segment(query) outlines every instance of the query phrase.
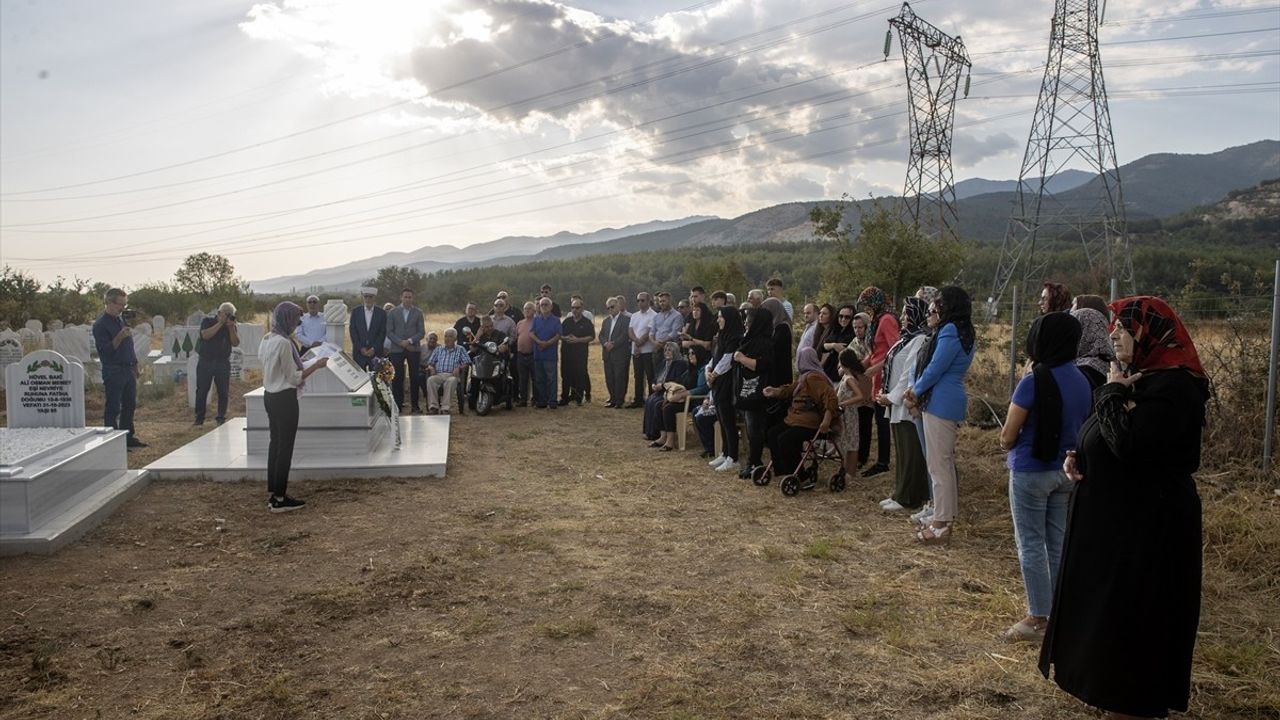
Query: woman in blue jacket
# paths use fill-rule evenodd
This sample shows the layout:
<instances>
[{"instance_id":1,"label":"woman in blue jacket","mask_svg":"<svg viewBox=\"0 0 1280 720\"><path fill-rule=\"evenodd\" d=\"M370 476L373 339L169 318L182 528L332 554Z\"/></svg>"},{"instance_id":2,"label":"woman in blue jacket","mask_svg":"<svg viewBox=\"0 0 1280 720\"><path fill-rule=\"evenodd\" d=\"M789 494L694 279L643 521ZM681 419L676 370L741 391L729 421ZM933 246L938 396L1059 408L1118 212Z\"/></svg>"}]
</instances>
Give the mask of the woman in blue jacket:
<instances>
[{"instance_id":1,"label":"woman in blue jacket","mask_svg":"<svg viewBox=\"0 0 1280 720\"><path fill-rule=\"evenodd\" d=\"M916 377L907 397L908 407L923 413L926 461L933 488L934 514L931 521L914 536L918 541L929 545L949 542L952 523L957 516L958 499L954 452L959 423L965 419L967 405L964 378L975 354L976 336L971 317L971 299L960 287L948 286L941 290L938 298L930 305L929 314L938 316L938 328L920 355Z\"/></svg>"}]
</instances>

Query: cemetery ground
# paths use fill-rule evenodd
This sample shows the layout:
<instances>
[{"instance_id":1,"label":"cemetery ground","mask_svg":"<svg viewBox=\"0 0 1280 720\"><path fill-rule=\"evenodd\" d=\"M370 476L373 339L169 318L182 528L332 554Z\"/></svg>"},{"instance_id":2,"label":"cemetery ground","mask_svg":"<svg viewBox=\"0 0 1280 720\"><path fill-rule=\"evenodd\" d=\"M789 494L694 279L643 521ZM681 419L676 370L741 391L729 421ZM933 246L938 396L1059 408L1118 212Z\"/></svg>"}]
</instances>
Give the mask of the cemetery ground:
<instances>
[{"instance_id":1,"label":"cemetery ground","mask_svg":"<svg viewBox=\"0 0 1280 720\"><path fill-rule=\"evenodd\" d=\"M293 482L290 491L309 502L301 512L271 516L263 483L155 482L95 530L53 556L0 558L0 715L9 718L1090 718L1096 715L1038 675L1034 646L1002 644L995 636L1025 611L1006 495L1007 474L992 431L966 426L959 444L962 514L952 546L928 549L911 543L906 518L881 514L875 503L888 493L892 475L853 479L843 494L820 489L793 497L709 470L694 450L660 454L640 440L640 411L604 409L603 379L593 361L594 405L453 417L448 475L444 479ZM1280 503L1248 457L1203 470L1198 478L1205 509L1205 581L1190 718L1280 718ZM210 428L194 428L182 392L144 394L136 425L151 448L130 454L130 466L141 467ZM241 394L255 385L233 382L231 416L244 414ZM91 421L101 416L101 390L90 387L86 412ZM1134 522L1161 528L1134 507Z\"/></svg>"}]
</instances>

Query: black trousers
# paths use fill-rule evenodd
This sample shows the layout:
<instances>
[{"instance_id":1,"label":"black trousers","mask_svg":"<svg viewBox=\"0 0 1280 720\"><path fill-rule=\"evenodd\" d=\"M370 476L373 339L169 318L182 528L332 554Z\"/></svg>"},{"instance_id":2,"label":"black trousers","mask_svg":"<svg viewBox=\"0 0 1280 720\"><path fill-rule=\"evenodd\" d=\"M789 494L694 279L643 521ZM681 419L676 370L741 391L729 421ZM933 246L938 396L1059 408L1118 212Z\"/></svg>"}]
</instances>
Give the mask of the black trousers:
<instances>
[{"instance_id":1,"label":"black trousers","mask_svg":"<svg viewBox=\"0 0 1280 720\"><path fill-rule=\"evenodd\" d=\"M581 400L585 394L590 394L590 383L588 369L588 345L562 345L561 360L561 397L562 403L570 399Z\"/></svg>"},{"instance_id":2,"label":"black trousers","mask_svg":"<svg viewBox=\"0 0 1280 720\"><path fill-rule=\"evenodd\" d=\"M748 466L755 466L763 465L762 457L766 441L766 435L769 428L768 417L764 410L743 411L748 447Z\"/></svg>"},{"instance_id":3,"label":"black trousers","mask_svg":"<svg viewBox=\"0 0 1280 720\"><path fill-rule=\"evenodd\" d=\"M772 459L774 476L780 477L794 473L801 459L804 443L815 436L816 429L788 425L784 422L772 428L768 433L768 444Z\"/></svg>"},{"instance_id":4,"label":"black trousers","mask_svg":"<svg viewBox=\"0 0 1280 720\"><path fill-rule=\"evenodd\" d=\"M870 455L871 440L872 434L872 427L875 417L875 411L874 407L868 406L860 406L857 408L859 425L858 428L859 434L858 461L860 465L865 463L868 459Z\"/></svg>"},{"instance_id":5,"label":"black trousers","mask_svg":"<svg viewBox=\"0 0 1280 720\"><path fill-rule=\"evenodd\" d=\"M634 402L638 404L643 403L649 388L654 384L655 376L652 360L652 352L636 353L632 355L635 395Z\"/></svg>"},{"instance_id":6,"label":"black trousers","mask_svg":"<svg viewBox=\"0 0 1280 720\"><path fill-rule=\"evenodd\" d=\"M888 466L890 461L891 441L891 430L887 407L877 404L875 410L875 420L877 436L877 464Z\"/></svg>"},{"instance_id":7,"label":"black trousers","mask_svg":"<svg viewBox=\"0 0 1280 720\"><path fill-rule=\"evenodd\" d=\"M724 455L736 461L739 453L739 438L735 411L732 403L717 396L716 403L717 415L719 422L722 441L722 451Z\"/></svg>"},{"instance_id":8,"label":"black trousers","mask_svg":"<svg viewBox=\"0 0 1280 720\"><path fill-rule=\"evenodd\" d=\"M407 373L410 380L411 392L411 407L415 408L419 406L419 395L425 395L425 379L419 365L419 352L391 352L388 357L394 368L394 375L392 383L392 396L397 405L403 410L404 404L404 382Z\"/></svg>"},{"instance_id":9,"label":"black trousers","mask_svg":"<svg viewBox=\"0 0 1280 720\"><path fill-rule=\"evenodd\" d=\"M229 386L230 364L229 359L207 359L201 356L198 361L196 372L195 422L201 423L205 420L207 405L207 400L211 385L215 386L218 398L216 419L218 423L225 422L229 396Z\"/></svg>"},{"instance_id":10,"label":"black trousers","mask_svg":"<svg viewBox=\"0 0 1280 720\"><path fill-rule=\"evenodd\" d=\"M277 497L285 497L299 421L299 407L297 389L291 388L280 392L264 392L264 405L268 416L270 440L267 463L267 480L269 493Z\"/></svg>"},{"instance_id":11,"label":"black trousers","mask_svg":"<svg viewBox=\"0 0 1280 720\"><path fill-rule=\"evenodd\" d=\"M624 404L628 385L628 367L631 357L629 349L617 346L611 351L607 350L603 351L603 363L609 402L618 405Z\"/></svg>"}]
</instances>

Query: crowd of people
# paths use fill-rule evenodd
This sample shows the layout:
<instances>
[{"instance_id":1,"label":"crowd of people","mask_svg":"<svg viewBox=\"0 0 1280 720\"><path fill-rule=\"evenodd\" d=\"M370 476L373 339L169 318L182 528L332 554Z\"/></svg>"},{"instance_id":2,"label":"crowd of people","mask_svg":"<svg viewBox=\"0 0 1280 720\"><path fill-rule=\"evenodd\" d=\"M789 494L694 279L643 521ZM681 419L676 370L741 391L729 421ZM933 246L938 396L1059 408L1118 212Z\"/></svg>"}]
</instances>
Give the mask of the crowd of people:
<instances>
[{"instance_id":1,"label":"crowd of people","mask_svg":"<svg viewBox=\"0 0 1280 720\"><path fill-rule=\"evenodd\" d=\"M882 289L869 286L850 304L805 303L798 318L776 277L739 303L731 293L695 287L675 302L668 291L638 293L633 311L624 296L607 297L599 324L576 294L564 316L548 285L517 311L503 291L484 315L471 303L452 327L429 333L410 289L402 291L399 304L376 305L376 288L366 288L350 322L353 359L363 368L382 356L394 365L393 399L404 411L407 377L409 412L449 413L451 398L465 412L467 372L476 346L491 343L510 358L512 392L518 405L549 409L591 403L590 346L599 345L608 408L643 409L640 432L648 446L664 453L678 448L678 416L689 413L712 471L759 479L764 472L785 476L795 472L807 443L825 439L837 452L845 473L893 474L892 490L879 506L886 513L909 513L916 543L935 546L951 541L959 513L955 444L968 407L964 381L978 345L969 295L960 287L923 287L896 306ZM1046 282L1024 346L1028 366L1012 397L998 442L1008 456L1010 508L1028 612L1001 634L1007 642L1041 642L1040 670L1072 694L1115 717L1159 717L1188 708L1192 651L1198 624L1201 571L1201 511L1192 473L1198 468L1208 384L1193 342L1177 314L1159 297L1137 296L1111 302ZM306 312L290 301L279 304L259 351L271 434L268 468L269 509L280 513L304 505L286 494L298 410L297 387L324 362L303 368L300 353L324 338L314 295ZM106 424L130 431L129 446L142 446L132 433L132 383L137 367L121 316L127 296L113 288L94 330L106 385ZM234 307L226 304L203 323L196 421L202 423L210 383L219 389L218 423L226 415L224 355L238 342Z\"/></svg>"}]
</instances>

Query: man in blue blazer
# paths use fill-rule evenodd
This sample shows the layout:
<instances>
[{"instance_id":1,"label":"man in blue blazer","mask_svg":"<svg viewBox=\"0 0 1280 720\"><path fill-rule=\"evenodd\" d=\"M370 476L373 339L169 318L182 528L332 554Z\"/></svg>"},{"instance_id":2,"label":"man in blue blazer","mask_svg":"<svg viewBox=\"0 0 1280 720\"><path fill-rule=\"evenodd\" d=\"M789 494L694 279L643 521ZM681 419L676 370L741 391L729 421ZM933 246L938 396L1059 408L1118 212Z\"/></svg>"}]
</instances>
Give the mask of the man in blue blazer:
<instances>
[{"instance_id":1,"label":"man in blue blazer","mask_svg":"<svg viewBox=\"0 0 1280 720\"><path fill-rule=\"evenodd\" d=\"M361 369L368 370L372 359L383 354L387 325L387 316L385 311L375 303L377 289L373 287L362 287L361 292L364 305L351 313L349 327L354 360Z\"/></svg>"}]
</instances>

